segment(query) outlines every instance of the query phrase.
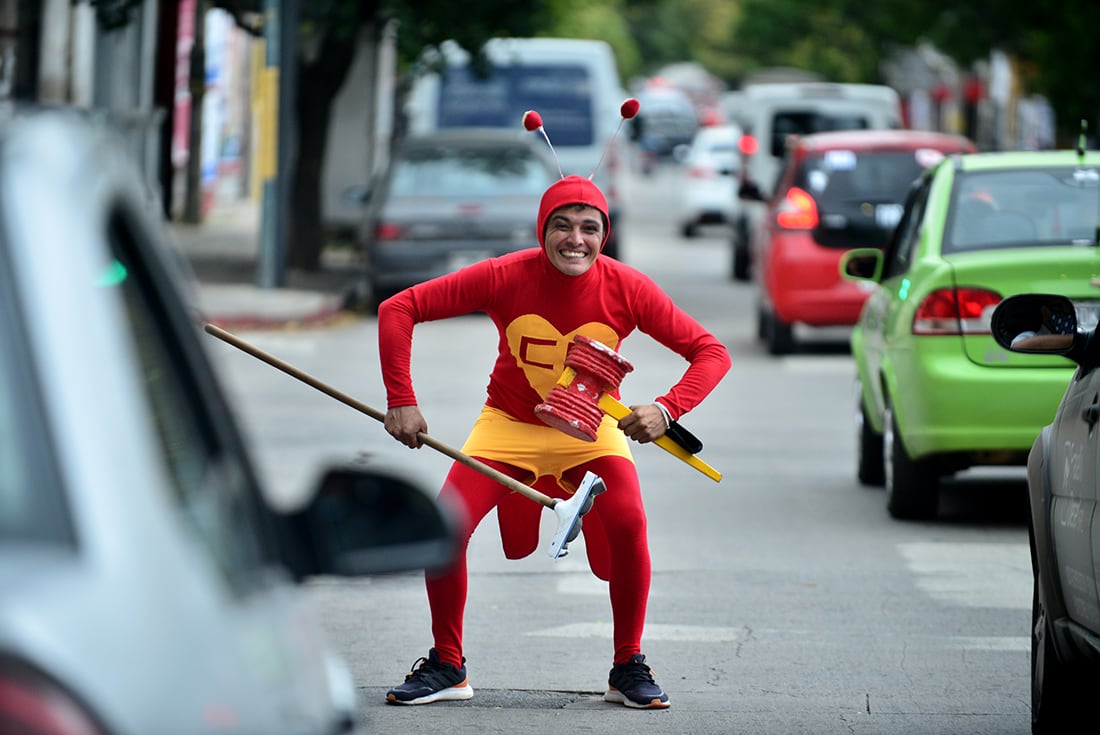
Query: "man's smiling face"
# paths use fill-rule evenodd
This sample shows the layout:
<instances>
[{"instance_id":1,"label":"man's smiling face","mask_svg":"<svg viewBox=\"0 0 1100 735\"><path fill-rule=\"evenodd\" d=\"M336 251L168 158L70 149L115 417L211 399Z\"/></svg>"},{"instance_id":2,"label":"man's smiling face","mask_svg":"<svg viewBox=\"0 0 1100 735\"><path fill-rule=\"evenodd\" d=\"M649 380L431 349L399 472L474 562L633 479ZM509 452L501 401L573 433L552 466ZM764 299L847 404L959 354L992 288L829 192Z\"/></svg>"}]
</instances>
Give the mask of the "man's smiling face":
<instances>
[{"instance_id":1,"label":"man's smiling face","mask_svg":"<svg viewBox=\"0 0 1100 735\"><path fill-rule=\"evenodd\" d=\"M551 262L557 270L568 276L580 276L592 266L599 254L604 237L604 221L601 212L597 208L581 205L568 205L555 210L548 219L544 239L545 244L544 248Z\"/></svg>"}]
</instances>

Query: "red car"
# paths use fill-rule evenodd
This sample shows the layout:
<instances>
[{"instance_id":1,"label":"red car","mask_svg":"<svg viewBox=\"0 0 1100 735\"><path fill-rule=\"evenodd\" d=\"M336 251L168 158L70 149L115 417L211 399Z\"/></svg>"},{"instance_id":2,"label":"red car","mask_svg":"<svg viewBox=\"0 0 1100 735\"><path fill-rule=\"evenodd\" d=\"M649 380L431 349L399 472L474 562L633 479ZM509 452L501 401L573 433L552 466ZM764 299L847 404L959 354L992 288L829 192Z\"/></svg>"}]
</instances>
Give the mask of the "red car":
<instances>
[{"instance_id":1,"label":"red car","mask_svg":"<svg viewBox=\"0 0 1100 735\"><path fill-rule=\"evenodd\" d=\"M897 223L910 185L924 169L939 162L948 154L977 151L971 140L958 135L912 130L855 130L811 134L791 139L774 194L752 240L753 277L758 290L758 335L772 354L787 354L797 347L794 324L816 327L854 326L869 292L859 283L841 278L838 261L846 250L856 247L885 247Z\"/></svg>"}]
</instances>

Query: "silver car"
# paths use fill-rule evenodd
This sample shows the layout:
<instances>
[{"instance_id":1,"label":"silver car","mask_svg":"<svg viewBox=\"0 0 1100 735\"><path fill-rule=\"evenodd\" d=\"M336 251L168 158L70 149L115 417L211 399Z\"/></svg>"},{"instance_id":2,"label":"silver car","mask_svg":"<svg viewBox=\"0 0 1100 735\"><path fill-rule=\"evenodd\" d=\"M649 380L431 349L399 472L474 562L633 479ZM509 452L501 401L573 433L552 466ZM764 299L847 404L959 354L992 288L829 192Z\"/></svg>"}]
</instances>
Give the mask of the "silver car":
<instances>
[{"instance_id":1,"label":"silver car","mask_svg":"<svg viewBox=\"0 0 1100 735\"><path fill-rule=\"evenodd\" d=\"M360 236L367 264L367 277L373 306L399 290L487 258L538 245L535 229L540 196L560 175L542 138L522 130L518 118L516 131L497 129L452 129L405 138L378 184L367 193L367 209Z\"/></svg>"},{"instance_id":2,"label":"silver car","mask_svg":"<svg viewBox=\"0 0 1100 735\"><path fill-rule=\"evenodd\" d=\"M205 350L180 263L169 248L141 179L109 134L83 119L59 112L0 121L0 732L102 735L234 733L314 735L357 732L355 687L342 660L329 645L296 582L317 574L355 575L441 565L453 555L450 520L429 496L399 478L351 464L332 468L301 507L279 512L267 504Z\"/></svg>"}]
</instances>

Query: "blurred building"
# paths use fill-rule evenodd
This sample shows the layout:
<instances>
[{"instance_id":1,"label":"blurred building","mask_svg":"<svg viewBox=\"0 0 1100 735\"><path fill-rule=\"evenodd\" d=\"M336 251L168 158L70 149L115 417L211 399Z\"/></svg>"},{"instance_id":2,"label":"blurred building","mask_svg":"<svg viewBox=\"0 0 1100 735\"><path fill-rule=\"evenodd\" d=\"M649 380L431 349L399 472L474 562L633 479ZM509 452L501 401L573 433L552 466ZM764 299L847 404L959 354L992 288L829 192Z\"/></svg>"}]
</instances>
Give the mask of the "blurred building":
<instances>
[{"instance_id":1,"label":"blurred building","mask_svg":"<svg viewBox=\"0 0 1100 735\"><path fill-rule=\"evenodd\" d=\"M964 68L929 44L923 44L898 51L882 66L886 83L898 90L902 98L906 125L912 129L933 130L967 135L983 150L1046 149L1055 146L1055 120L1052 107L1044 97L1028 93L1021 85L1014 60L1003 52L995 50L969 68Z\"/></svg>"}]
</instances>

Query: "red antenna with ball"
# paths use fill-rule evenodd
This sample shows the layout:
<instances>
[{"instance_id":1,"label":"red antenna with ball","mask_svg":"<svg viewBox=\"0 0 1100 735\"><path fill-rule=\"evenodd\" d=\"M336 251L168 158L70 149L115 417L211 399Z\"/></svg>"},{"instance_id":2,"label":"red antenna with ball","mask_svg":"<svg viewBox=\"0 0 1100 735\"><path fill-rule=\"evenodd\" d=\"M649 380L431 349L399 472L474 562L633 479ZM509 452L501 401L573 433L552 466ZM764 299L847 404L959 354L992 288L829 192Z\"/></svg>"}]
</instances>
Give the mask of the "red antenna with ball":
<instances>
[{"instance_id":1,"label":"red antenna with ball","mask_svg":"<svg viewBox=\"0 0 1100 735\"><path fill-rule=\"evenodd\" d=\"M628 98L621 104L620 109L621 118L615 132L605 147L600 159L588 178L592 179L601 166L612 143L619 133L625 121L633 118L639 113L640 103L636 98ZM555 150L545 130L541 116L536 110L528 110L523 113L522 124L526 130L532 132L537 131L542 134L554 156L557 163L560 176L564 179L565 177Z\"/></svg>"}]
</instances>

